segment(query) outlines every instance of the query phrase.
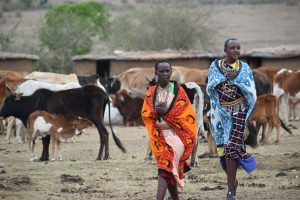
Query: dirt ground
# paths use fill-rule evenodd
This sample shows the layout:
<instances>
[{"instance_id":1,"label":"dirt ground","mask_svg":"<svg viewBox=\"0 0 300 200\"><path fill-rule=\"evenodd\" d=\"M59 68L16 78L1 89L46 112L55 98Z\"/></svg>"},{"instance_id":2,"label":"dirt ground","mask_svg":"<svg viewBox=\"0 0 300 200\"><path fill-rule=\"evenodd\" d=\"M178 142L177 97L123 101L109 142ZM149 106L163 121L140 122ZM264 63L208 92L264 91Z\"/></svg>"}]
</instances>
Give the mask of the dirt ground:
<instances>
[{"instance_id":1,"label":"dirt ground","mask_svg":"<svg viewBox=\"0 0 300 200\"><path fill-rule=\"evenodd\" d=\"M62 144L63 161L35 162L29 161L29 155L28 144L15 144L15 139L11 138L11 144L4 144L4 135L0 135L0 199L22 200L37 199L109 199L120 200L129 199L133 200L140 199L155 199L157 180L157 169L154 162L144 162L147 146L148 136L145 127L131 127L113 126L116 133L128 150L124 155L117 147L110 135L110 160L100 161L95 161L99 148L99 137L95 128L88 129L85 134L81 135L78 143L67 142ZM269 139L269 144L253 149L248 146L248 152L253 153L257 159L258 167L250 176L242 169L238 169L238 178L240 185L237 192L237 197L242 200L265 199L299 199L300 191L300 129L293 131L292 135L282 131L280 144L274 144L275 139L275 131ZM220 166L217 158L201 158L199 167L195 167L186 174L186 187L180 193L181 199L189 200L208 199L224 199L227 191L225 175ZM201 143L197 153L201 154L207 150L207 143ZM39 139L36 146L37 155L41 156L42 145ZM296 122L296 126L300 127L300 122ZM166 199L170 199L168 193Z\"/></svg>"}]
</instances>

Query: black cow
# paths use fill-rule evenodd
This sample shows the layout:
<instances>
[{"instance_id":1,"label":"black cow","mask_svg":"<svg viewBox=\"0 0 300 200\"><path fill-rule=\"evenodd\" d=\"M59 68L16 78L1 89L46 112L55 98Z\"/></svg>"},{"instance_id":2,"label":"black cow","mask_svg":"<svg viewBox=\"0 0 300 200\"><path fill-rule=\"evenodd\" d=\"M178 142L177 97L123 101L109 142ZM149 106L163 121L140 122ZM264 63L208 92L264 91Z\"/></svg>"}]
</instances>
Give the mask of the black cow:
<instances>
[{"instance_id":1,"label":"black cow","mask_svg":"<svg viewBox=\"0 0 300 200\"><path fill-rule=\"evenodd\" d=\"M109 151L108 132L103 123L105 106L109 103L109 98L106 92L94 85L87 85L80 88L66 90L54 92L46 89L40 89L38 90L30 96L24 96L17 100L14 95L11 95L6 98L3 106L0 112L0 116L4 117L13 116L20 119L27 128L27 119L31 113L37 110L44 110L50 113L58 114L62 114L67 117L79 116L87 119L93 122L97 128L100 138L100 148L97 160L105 159L109 159ZM43 150L42 157L39 159L42 161L50 159L48 150L50 141L50 137L48 136L43 138ZM110 127L112 132L113 138L117 146L124 152L126 152L124 147L113 131L110 122ZM105 153L103 158L103 150L105 147Z\"/></svg>"},{"instance_id":2,"label":"black cow","mask_svg":"<svg viewBox=\"0 0 300 200\"><path fill-rule=\"evenodd\" d=\"M266 94L270 94L271 92L271 84L269 80L266 75L261 72L253 70L252 72L253 74L256 90L257 96L263 95Z\"/></svg>"},{"instance_id":3,"label":"black cow","mask_svg":"<svg viewBox=\"0 0 300 200\"><path fill-rule=\"evenodd\" d=\"M79 84L83 86L89 84L97 84L98 79L99 80L101 84L106 90L108 94L115 94L121 87L121 83L118 79L110 77L105 77L103 78L96 74L91 74L93 75L83 76L77 76L79 83Z\"/></svg>"},{"instance_id":4,"label":"black cow","mask_svg":"<svg viewBox=\"0 0 300 200\"><path fill-rule=\"evenodd\" d=\"M259 96L267 94L271 94L271 84L268 78L265 74L261 72L256 70L252 70L253 75L256 89L256 93L258 97ZM245 144L251 145L251 147L255 147L257 142L256 141L257 135L260 129L260 127L263 127L263 134L264 134L266 129L267 123L265 122L266 123L257 122L255 126L251 123L248 123L247 125L249 132L249 134L245 140Z\"/></svg>"}]
</instances>

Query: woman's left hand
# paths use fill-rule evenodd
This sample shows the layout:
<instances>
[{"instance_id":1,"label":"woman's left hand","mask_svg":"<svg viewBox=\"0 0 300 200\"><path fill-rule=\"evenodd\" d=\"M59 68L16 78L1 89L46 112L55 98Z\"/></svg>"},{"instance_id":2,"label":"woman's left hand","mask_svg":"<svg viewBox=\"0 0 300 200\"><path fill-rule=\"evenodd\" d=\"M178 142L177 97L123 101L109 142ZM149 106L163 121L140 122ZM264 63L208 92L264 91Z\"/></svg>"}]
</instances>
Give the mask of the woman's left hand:
<instances>
[{"instance_id":1,"label":"woman's left hand","mask_svg":"<svg viewBox=\"0 0 300 200\"><path fill-rule=\"evenodd\" d=\"M158 115L163 115L167 112L167 108L166 103L159 103L155 105L155 110Z\"/></svg>"}]
</instances>

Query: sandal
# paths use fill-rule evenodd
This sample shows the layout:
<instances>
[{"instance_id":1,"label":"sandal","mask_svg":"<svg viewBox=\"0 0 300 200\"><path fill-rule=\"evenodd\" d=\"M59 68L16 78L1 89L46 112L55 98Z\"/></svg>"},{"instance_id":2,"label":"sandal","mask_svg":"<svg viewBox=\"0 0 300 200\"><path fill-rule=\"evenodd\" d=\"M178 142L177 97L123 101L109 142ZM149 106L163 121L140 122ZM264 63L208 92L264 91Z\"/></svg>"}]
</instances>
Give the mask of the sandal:
<instances>
[{"instance_id":1,"label":"sandal","mask_svg":"<svg viewBox=\"0 0 300 200\"><path fill-rule=\"evenodd\" d=\"M226 200L235 200L233 193L229 192L227 194Z\"/></svg>"}]
</instances>

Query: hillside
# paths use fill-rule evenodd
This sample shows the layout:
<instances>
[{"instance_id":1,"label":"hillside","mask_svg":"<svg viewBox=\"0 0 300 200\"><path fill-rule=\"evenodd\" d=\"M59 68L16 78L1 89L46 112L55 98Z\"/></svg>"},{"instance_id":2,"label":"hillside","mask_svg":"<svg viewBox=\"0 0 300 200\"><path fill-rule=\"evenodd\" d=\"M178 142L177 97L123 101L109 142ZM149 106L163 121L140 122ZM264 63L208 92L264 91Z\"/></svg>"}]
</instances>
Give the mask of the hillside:
<instances>
[{"instance_id":1,"label":"hillside","mask_svg":"<svg viewBox=\"0 0 300 200\"><path fill-rule=\"evenodd\" d=\"M233 37L238 38L241 42L243 49L247 50L255 48L278 46L279 45L300 44L300 4L295 1L285 1L293 3L278 3L278 1L270 1L276 3L264 4L260 4L256 3L250 4L249 3L235 4L234 1L225 1L221 4L215 3L219 1L190 1L194 4L185 7L192 13L205 11L211 13L212 26L216 31L215 39L213 47L208 51L218 53L222 52L224 39ZM32 9L24 11L4 11L0 21L0 33L9 33L13 34L13 38L12 51L24 52L28 52L38 44L37 33L37 28L42 21L47 9ZM125 12L130 8L137 6L141 9L147 9L147 1L137 0L123 0L121 1L97 1L106 3L112 16ZM52 5L58 4L64 2L61 0L49 0L47 4ZM84 2L78 0L75 2ZM97 49L97 43L94 49Z\"/></svg>"}]
</instances>

